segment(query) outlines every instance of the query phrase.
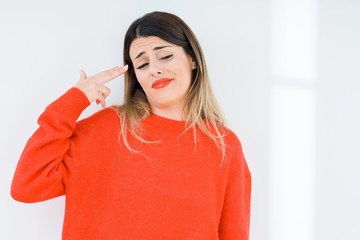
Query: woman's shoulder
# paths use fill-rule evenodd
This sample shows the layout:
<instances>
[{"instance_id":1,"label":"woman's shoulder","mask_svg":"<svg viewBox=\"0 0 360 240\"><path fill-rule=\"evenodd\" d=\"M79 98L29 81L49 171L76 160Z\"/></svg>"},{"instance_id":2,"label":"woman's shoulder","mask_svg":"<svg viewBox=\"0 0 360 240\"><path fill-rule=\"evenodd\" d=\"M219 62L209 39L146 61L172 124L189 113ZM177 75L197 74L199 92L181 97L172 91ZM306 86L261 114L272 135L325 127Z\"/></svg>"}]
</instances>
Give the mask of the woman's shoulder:
<instances>
[{"instance_id":1,"label":"woman's shoulder","mask_svg":"<svg viewBox=\"0 0 360 240\"><path fill-rule=\"evenodd\" d=\"M234 131L229 128L225 126L223 127L222 128L224 133L225 141L226 141L230 144L232 144L241 145L240 140L238 136Z\"/></svg>"},{"instance_id":2,"label":"woman's shoulder","mask_svg":"<svg viewBox=\"0 0 360 240\"><path fill-rule=\"evenodd\" d=\"M218 130L219 132L224 139L228 141L233 142L239 141L239 139L236 133L227 126L219 124L216 124L216 128L211 124L207 124L207 121L204 121L207 126L208 129L212 134L217 135L218 135L217 132Z\"/></svg>"},{"instance_id":3,"label":"woman's shoulder","mask_svg":"<svg viewBox=\"0 0 360 240\"><path fill-rule=\"evenodd\" d=\"M85 118L80 120L76 123L78 127L83 128L95 127L99 128L99 127L103 129L103 128L108 126L112 127L114 124L119 123L118 106L114 105L111 105L91 114L91 115Z\"/></svg>"}]
</instances>

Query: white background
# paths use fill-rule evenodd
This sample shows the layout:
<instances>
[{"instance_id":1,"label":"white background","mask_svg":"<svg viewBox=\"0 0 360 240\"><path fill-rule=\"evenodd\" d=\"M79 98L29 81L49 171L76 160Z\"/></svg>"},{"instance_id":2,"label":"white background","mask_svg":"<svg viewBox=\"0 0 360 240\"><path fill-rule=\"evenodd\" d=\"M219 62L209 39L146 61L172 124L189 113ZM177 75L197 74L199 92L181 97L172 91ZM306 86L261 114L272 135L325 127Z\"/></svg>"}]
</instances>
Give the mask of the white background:
<instances>
[{"instance_id":1,"label":"white background","mask_svg":"<svg viewBox=\"0 0 360 240\"><path fill-rule=\"evenodd\" d=\"M40 203L26 204L14 201L10 195L10 186L17 162L27 140L38 127L37 120L47 105L64 93L78 81L80 68L89 76L122 63L123 36L131 22L149 12L156 10L174 13L184 20L194 32L202 47L207 63L211 82L217 98L223 108L231 128L240 138L253 178L251 229L251 240L287 240L291 239L314 240L360 239L360 139L360 0L283 0L161 1L109 1L0 1L0 76L1 86L0 151L1 155L0 180L0 239L60 239L64 209L64 196ZM123 76L105 85L112 91L107 100L107 105L123 103ZM86 117L102 108L93 102L78 119Z\"/></svg>"}]
</instances>

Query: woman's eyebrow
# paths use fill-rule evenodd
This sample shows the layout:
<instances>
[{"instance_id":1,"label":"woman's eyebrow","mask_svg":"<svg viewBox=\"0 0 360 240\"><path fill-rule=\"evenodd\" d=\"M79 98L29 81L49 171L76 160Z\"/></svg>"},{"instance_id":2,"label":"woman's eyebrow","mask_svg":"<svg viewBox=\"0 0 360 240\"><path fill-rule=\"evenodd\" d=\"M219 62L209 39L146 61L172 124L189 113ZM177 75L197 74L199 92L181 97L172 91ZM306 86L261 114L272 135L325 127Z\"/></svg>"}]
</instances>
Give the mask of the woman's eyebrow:
<instances>
[{"instance_id":1,"label":"woman's eyebrow","mask_svg":"<svg viewBox=\"0 0 360 240\"><path fill-rule=\"evenodd\" d=\"M170 46L160 46L156 47L152 50L157 50L162 49L166 47L172 47ZM133 59L135 60L143 55L145 52L144 51L140 53Z\"/></svg>"}]
</instances>

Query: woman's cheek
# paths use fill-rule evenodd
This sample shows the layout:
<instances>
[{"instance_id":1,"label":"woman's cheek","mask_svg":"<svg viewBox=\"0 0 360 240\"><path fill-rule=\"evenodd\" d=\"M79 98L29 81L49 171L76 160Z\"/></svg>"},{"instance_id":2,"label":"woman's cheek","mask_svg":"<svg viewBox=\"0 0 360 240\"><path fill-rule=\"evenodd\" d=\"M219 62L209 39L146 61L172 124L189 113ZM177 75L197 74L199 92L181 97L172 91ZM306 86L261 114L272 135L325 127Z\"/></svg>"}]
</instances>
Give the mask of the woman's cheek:
<instances>
[{"instance_id":1,"label":"woman's cheek","mask_svg":"<svg viewBox=\"0 0 360 240\"><path fill-rule=\"evenodd\" d=\"M143 77L141 73L138 73L138 71L135 71L135 74L136 78L141 85L142 85L143 79Z\"/></svg>"},{"instance_id":2,"label":"woman's cheek","mask_svg":"<svg viewBox=\"0 0 360 240\"><path fill-rule=\"evenodd\" d=\"M147 82L145 77L140 74L138 75L140 76L137 76L138 81L142 87L143 88L148 88L147 84L146 86L147 83L145 82Z\"/></svg>"}]
</instances>

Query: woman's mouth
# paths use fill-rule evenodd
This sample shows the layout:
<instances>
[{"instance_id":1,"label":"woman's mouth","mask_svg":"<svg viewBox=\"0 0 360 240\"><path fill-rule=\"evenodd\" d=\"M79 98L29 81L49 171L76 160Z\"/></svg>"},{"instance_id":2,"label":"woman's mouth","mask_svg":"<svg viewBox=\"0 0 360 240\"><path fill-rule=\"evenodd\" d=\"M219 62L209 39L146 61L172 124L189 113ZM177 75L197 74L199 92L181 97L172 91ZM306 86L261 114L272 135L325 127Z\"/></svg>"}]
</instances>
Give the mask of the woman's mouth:
<instances>
[{"instance_id":1,"label":"woman's mouth","mask_svg":"<svg viewBox=\"0 0 360 240\"><path fill-rule=\"evenodd\" d=\"M157 80L152 84L152 88L159 89L159 88L163 88L170 84L173 79L167 78L164 78Z\"/></svg>"}]
</instances>

